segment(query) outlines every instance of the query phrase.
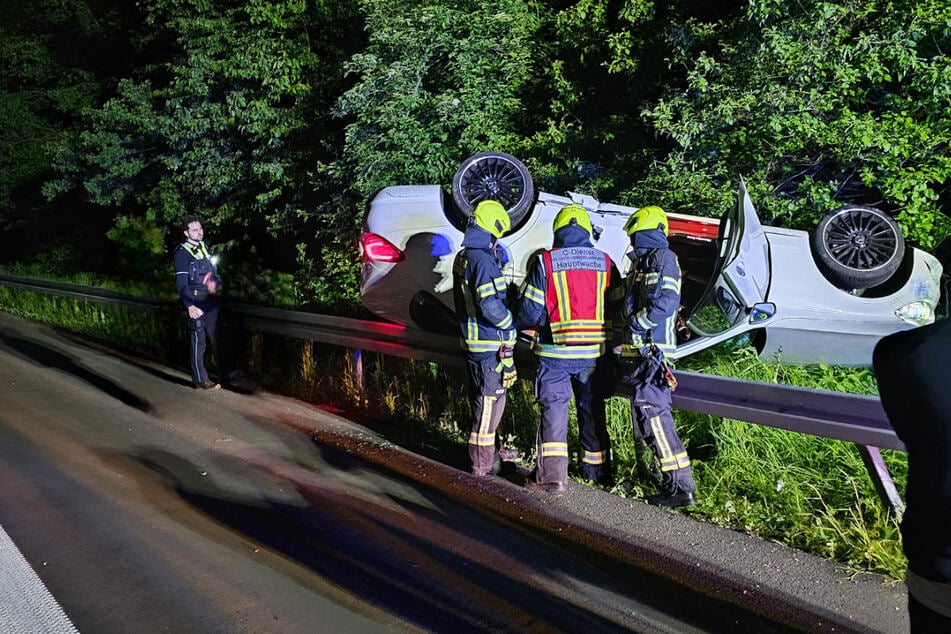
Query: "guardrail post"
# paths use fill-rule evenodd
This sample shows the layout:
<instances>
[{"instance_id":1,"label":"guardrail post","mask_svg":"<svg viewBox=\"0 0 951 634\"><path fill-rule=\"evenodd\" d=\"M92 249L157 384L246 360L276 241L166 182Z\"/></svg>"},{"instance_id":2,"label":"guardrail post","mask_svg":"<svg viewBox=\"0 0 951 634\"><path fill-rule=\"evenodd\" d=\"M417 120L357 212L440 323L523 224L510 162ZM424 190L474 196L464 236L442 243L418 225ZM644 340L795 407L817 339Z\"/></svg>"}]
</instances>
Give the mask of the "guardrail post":
<instances>
[{"instance_id":1,"label":"guardrail post","mask_svg":"<svg viewBox=\"0 0 951 634\"><path fill-rule=\"evenodd\" d=\"M895 486L888 469L881 455L879 448L866 445L856 444L864 463L876 489L883 502L891 507L899 519L904 511L904 504Z\"/></svg>"},{"instance_id":2,"label":"guardrail post","mask_svg":"<svg viewBox=\"0 0 951 634\"><path fill-rule=\"evenodd\" d=\"M354 357L354 378L359 394L362 404L365 399L365 381L362 357L362 349L358 348L353 349Z\"/></svg>"}]
</instances>

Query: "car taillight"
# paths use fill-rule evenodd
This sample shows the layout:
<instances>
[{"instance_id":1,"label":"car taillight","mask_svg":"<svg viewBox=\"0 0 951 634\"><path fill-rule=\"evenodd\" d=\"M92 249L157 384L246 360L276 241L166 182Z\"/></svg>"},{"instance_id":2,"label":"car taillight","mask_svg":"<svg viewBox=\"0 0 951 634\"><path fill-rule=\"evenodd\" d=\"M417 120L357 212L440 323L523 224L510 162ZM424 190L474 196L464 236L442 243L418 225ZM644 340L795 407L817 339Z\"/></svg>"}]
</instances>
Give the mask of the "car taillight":
<instances>
[{"instance_id":1,"label":"car taillight","mask_svg":"<svg viewBox=\"0 0 951 634\"><path fill-rule=\"evenodd\" d=\"M384 238L376 234L370 233L363 233L362 240L363 260L367 262L399 262L405 260L405 254L390 242Z\"/></svg>"},{"instance_id":2,"label":"car taillight","mask_svg":"<svg viewBox=\"0 0 951 634\"><path fill-rule=\"evenodd\" d=\"M689 220L669 218L669 223L668 234L685 235L700 238L706 238L713 239L718 238L719 224L715 222L695 220Z\"/></svg>"}]
</instances>

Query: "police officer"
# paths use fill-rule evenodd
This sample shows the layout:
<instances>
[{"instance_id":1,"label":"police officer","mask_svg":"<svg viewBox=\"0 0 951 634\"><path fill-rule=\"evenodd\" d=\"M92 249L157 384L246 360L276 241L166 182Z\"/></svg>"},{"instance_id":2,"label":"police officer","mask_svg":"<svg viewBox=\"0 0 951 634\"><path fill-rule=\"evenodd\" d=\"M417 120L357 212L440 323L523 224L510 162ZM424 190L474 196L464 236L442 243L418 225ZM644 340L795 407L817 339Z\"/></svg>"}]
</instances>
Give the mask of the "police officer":
<instances>
[{"instance_id":1,"label":"police officer","mask_svg":"<svg viewBox=\"0 0 951 634\"><path fill-rule=\"evenodd\" d=\"M664 355L676 348L676 319L680 304L681 272L676 254L670 250L667 238L668 220L663 210L655 205L638 209L624 224L633 248L628 255L632 262L631 271L625 281L626 288L622 310L624 342L621 347L621 358L630 373L627 380L633 385L632 414L635 429L652 450L660 465L660 493L648 499L652 504L669 507L681 507L695 504L695 485L688 455L676 431L671 411L671 388Z\"/></svg>"},{"instance_id":2,"label":"police officer","mask_svg":"<svg viewBox=\"0 0 951 634\"><path fill-rule=\"evenodd\" d=\"M606 427L605 398L609 395L612 381L602 362L610 323L605 319L611 295L619 286L619 273L609 256L592 246L592 225L586 210L578 204L569 204L557 213L553 223L553 248L539 255L530 266L519 304L518 325L520 329L536 327L535 350L539 363L535 381L535 394L541 414L536 443L536 467L526 480L528 490L555 492L565 490L569 457L567 439L569 406L573 394L576 402L581 450L580 461L583 478L606 484L611 482L610 442Z\"/></svg>"},{"instance_id":3,"label":"police officer","mask_svg":"<svg viewBox=\"0 0 951 634\"><path fill-rule=\"evenodd\" d=\"M177 247L174 253L174 262L178 295L187 311L187 324L190 342L190 366L194 385L197 389L208 390L220 389L220 384L210 380L204 364L204 357L208 342L213 348L217 345L216 332L221 286L215 263L203 239L203 228L198 218L190 217L184 221L185 241Z\"/></svg>"},{"instance_id":4,"label":"police officer","mask_svg":"<svg viewBox=\"0 0 951 634\"><path fill-rule=\"evenodd\" d=\"M465 352L468 386L473 416L468 444L471 472L479 476L498 472L501 464L497 447L496 431L504 411L507 388L514 384L517 377L513 356L516 333L513 316L506 304L507 287L501 271L498 240L510 229L511 221L505 209L498 201L488 200L479 203L474 210L453 266L454 306L461 333L461 345Z\"/></svg>"}]
</instances>

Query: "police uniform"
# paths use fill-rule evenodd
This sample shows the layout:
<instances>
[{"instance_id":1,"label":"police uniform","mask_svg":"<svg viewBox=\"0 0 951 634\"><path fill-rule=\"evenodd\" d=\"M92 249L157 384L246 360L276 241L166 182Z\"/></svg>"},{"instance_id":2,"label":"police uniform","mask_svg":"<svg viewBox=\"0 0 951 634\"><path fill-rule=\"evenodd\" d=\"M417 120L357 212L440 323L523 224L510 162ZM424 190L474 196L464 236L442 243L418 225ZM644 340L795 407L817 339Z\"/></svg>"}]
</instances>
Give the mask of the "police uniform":
<instances>
[{"instance_id":1,"label":"police uniform","mask_svg":"<svg viewBox=\"0 0 951 634\"><path fill-rule=\"evenodd\" d=\"M473 474L484 475L498 470L496 432L504 411L507 389L503 384L503 375L499 351L502 346L512 351L516 340L513 316L506 304L506 285L497 255L497 237L474 223L467 228L462 244L462 249L455 258L453 269L455 310L461 334L460 344L465 352L468 388L473 416L468 443L468 450Z\"/></svg>"},{"instance_id":2,"label":"police uniform","mask_svg":"<svg viewBox=\"0 0 951 634\"><path fill-rule=\"evenodd\" d=\"M204 356L209 342L215 348L217 323L220 300L216 294L211 294L205 281L208 275L216 283L220 283L216 266L212 260L207 246L203 241L196 244L186 241L177 247L174 253L174 262L178 295L186 309L191 306L197 307L203 313L200 318L194 319L186 315L189 334L190 348L189 361L193 382L196 387L206 387L214 384L209 377L204 364Z\"/></svg>"},{"instance_id":3,"label":"police uniform","mask_svg":"<svg viewBox=\"0 0 951 634\"><path fill-rule=\"evenodd\" d=\"M625 281L626 288L622 314L624 325L624 342L621 348L621 361L630 373L627 380L633 386L632 413L635 430L651 449L658 461L661 475L660 494L652 502L668 506L681 506L694 503L692 494L696 489L688 455L676 431L671 409L671 391L663 371L663 354L676 348L676 319L680 304L681 272L676 254L669 249L664 230L655 229L634 232L632 239L634 250L627 255L632 261L632 269Z\"/></svg>"},{"instance_id":4,"label":"police uniform","mask_svg":"<svg viewBox=\"0 0 951 634\"><path fill-rule=\"evenodd\" d=\"M553 248L539 255L530 266L517 311L519 329L537 327L534 349L539 362L535 380L535 396L540 408L541 418L536 440L537 464L526 484L527 488L551 491L562 490L567 479L569 452L567 441L569 406L574 395L578 419L580 452L579 460L583 477L606 484L612 481L610 441L606 426L605 400L611 393L613 374L606 366L605 350L610 321L607 316L610 293L618 287L619 273L608 255L592 246L589 229L574 221L560 226L556 215ZM586 212L578 205L571 205L578 217L590 227Z\"/></svg>"}]
</instances>

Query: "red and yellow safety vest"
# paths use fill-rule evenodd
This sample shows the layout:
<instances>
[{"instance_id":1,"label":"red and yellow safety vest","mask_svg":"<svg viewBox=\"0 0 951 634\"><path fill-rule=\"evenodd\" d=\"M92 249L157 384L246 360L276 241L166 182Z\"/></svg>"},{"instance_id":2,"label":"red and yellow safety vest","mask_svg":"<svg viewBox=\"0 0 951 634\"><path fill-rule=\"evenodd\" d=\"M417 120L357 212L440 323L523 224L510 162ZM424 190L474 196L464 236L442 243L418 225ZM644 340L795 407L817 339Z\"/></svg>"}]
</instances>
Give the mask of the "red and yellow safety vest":
<instances>
[{"instance_id":1,"label":"red and yellow safety vest","mask_svg":"<svg viewBox=\"0 0 951 634\"><path fill-rule=\"evenodd\" d=\"M552 339L553 348L542 345L537 352L543 356L578 358L598 357L603 352L606 339L605 318L605 295L610 282L611 260L606 253L591 247L564 247L550 250L542 254L547 281L545 299ZM563 348L559 346L571 346L570 350Z\"/></svg>"}]
</instances>

